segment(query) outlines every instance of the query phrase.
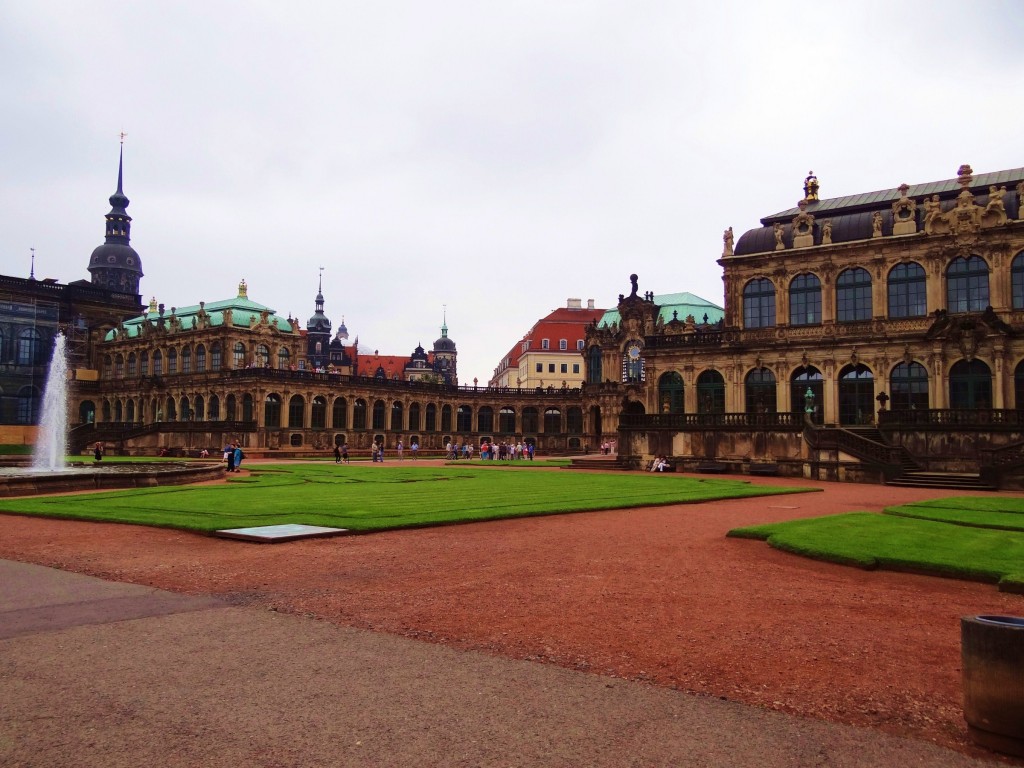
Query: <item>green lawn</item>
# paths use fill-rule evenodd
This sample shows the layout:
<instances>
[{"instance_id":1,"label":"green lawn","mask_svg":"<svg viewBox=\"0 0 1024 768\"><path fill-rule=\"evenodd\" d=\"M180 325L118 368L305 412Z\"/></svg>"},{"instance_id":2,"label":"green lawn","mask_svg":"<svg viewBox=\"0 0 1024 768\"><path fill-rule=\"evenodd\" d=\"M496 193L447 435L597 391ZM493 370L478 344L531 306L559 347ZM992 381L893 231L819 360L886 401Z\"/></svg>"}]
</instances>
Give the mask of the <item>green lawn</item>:
<instances>
[{"instance_id":1,"label":"green lawn","mask_svg":"<svg viewBox=\"0 0 1024 768\"><path fill-rule=\"evenodd\" d=\"M735 529L727 535L734 537L763 539L778 549L813 558L870 569L877 568L900 570L995 583L1007 591L1024 592L1024 499L958 497L887 508L882 515L860 512Z\"/></svg>"},{"instance_id":2,"label":"green lawn","mask_svg":"<svg viewBox=\"0 0 1024 768\"><path fill-rule=\"evenodd\" d=\"M757 486L744 481L690 478L636 473L595 473L552 471L481 471L478 467L346 466L319 464L255 465L250 473L217 485L163 487L70 496L0 499L0 511L79 519L143 524L205 531L282 523L302 523L367 531L544 514L704 501L797 492L802 489Z\"/></svg>"}]
</instances>

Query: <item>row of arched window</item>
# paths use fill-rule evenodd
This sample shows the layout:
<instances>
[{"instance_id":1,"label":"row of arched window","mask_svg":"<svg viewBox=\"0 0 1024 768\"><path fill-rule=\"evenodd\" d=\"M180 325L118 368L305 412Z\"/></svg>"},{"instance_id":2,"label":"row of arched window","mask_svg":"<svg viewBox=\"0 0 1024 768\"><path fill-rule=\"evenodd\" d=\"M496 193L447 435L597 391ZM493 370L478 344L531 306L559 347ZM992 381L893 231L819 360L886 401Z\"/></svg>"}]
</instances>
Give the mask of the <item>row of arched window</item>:
<instances>
[{"instance_id":1,"label":"row of arched window","mask_svg":"<svg viewBox=\"0 0 1024 768\"><path fill-rule=\"evenodd\" d=\"M9 330L5 336L4 329L0 328L0 361L9 361L19 366L45 365L49 360L53 344L54 335L38 328L32 327L15 331Z\"/></svg>"},{"instance_id":2,"label":"row of arched window","mask_svg":"<svg viewBox=\"0 0 1024 768\"><path fill-rule=\"evenodd\" d=\"M874 373L865 364L850 364L840 370L837 383L839 422L845 424L869 423L877 406ZM989 366L980 359L958 361L950 367L948 375L948 407L955 409L992 408L993 375ZM915 361L898 363L889 371L888 394L891 410L925 410L930 408L929 376L924 366ZM743 378L744 410L748 413L775 413L778 408L778 383L774 374L769 368L755 367ZM820 418L824 401L824 380L820 370L813 366L796 368L791 376L789 405L792 412L803 412L807 406L807 392L811 391L814 412ZM726 409L726 387L724 377L717 370L706 370L699 374L695 382L697 413L724 413ZM658 379L658 408L663 413L685 413L683 378L678 372L668 371ZM1020 408L1024 403L1024 360L1015 369L1015 401Z\"/></svg>"},{"instance_id":3,"label":"row of arched window","mask_svg":"<svg viewBox=\"0 0 1024 768\"><path fill-rule=\"evenodd\" d=\"M502 434L539 433L541 424L545 434L583 434L583 413L580 407L559 408L552 406L543 409L528 407L518 412L512 406L504 406L496 410L490 406L477 407L411 403L407 409L401 401L394 401L389 408L383 400L369 401L362 398L354 399L350 414L348 398L316 396L310 401L308 425L306 415L306 398L294 394L285 405L278 393L269 393L264 400L264 423L267 428L364 429L400 431L457 431L463 433L481 432ZM104 400L101 405L101 418L103 422L198 421L238 420L250 422L254 420L253 397L246 394L240 398L230 395L226 396L223 411L219 396L172 397L147 399ZM94 405L87 401L80 412L80 420L86 422L95 419Z\"/></svg>"},{"instance_id":4,"label":"row of arched window","mask_svg":"<svg viewBox=\"0 0 1024 768\"><path fill-rule=\"evenodd\" d=\"M990 304L989 265L979 256L953 258L946 270L946 310L954 314L984 311ZM913 261L896 264L887 275L887 316L891 319L922 317L928 314L925 268ZM871 320L874 312L871 275L865 268L852 267L839 272L835 286L835 321L840 322L853 322ZM822 323L822 286L818 275L809 272L796 275L789 283L789 325L813 325ZM776 287L770 279L762 277L748 281L743 287L743 327L750 329L776 326ZM1011 266L1011 300L1013 309L1024 309L1024 251L1013 259Z\"/></svg>"},{"instance_id":5,"label":"row of arched window","mask_svg":"<svg viewBox=\"0 0 1024 768\"><path fill-rule=\"evenodd\" d=\"M224 366L222 347L219 342L213 342L208 349L203 343L194 347L184 346L180 350L172 346L164 350L135 352L104 356L103 378L120 378L152 375L157 376L196 373L221 370ZM252 345L250 350L243 342L235 342L231 348L231 367L236 369L250 367L289 369L294 362L289 347L283 346L274 351L266 344Z\"/></svg>"}]
</instances>

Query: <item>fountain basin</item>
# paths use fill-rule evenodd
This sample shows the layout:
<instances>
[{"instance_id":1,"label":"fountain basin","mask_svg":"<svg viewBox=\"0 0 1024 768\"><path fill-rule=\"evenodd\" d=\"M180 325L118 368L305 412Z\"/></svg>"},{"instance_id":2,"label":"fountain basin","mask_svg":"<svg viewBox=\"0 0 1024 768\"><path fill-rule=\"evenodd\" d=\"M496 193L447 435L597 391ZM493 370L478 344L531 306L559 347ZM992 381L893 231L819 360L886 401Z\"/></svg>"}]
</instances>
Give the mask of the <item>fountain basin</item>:
<instances>
[{"instance_id":1,"label":"fountain basin","mask_svg":"<svg viewBox=\"0 0 1024 768\"><path fill-rule=\"evenodd\" d=\"M59 470L41 472L26 468L0 467L0 498L33 495L41 495L82 491L107 490L187 484L218 479L223 476L225 469L222 463L155 462L94 465L84 463Z\"/></svg>"}]
</instances>

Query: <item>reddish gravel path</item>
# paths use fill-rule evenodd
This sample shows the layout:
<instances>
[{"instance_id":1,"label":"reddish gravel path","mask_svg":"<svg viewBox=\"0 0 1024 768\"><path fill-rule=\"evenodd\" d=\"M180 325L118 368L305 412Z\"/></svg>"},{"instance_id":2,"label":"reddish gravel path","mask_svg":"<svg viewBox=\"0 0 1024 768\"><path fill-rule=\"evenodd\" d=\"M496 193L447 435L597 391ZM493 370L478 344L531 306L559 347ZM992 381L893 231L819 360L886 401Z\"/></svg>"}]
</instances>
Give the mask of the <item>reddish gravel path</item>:
<instances>
[{"instance_id":1,"label":"reddish gravel path","mask_svg":"<svg viewBox=\"0 0 1024 768\"><path fill-rule=\"evenodd\" d=\"M836 722L877 727L889 733L933 741L975 755L992 756L968 743L961 710L959 616L980 613L1024 615L1024 597L999 593L994 586L913 575L864 571L806 560L779 552L760 542L724 538L732 527L953 495L947 492L843 484L801 483L824 488L824 492L702 504L590 513L270 545L254 545L159 529L1 516L0 557L192 594L222 595L237 603L320 617L331 622L653 683Z\"/></svg>"}]
</instances>

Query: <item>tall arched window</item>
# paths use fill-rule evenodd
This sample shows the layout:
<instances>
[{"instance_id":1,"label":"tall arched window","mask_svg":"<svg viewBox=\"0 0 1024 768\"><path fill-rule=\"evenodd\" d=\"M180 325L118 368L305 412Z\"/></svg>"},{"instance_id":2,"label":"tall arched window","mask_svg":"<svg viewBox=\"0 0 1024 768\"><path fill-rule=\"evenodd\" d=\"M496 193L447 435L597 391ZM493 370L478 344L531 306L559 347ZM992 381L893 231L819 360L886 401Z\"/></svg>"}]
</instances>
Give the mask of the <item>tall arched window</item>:
<instances>
[{"instance_id":1,"label":"tall arched window","mask_svg":"<svg viewBox=\"0 0 1024 768\"><path fill-rule=\"evenodd\" d=\"M225 417L227 421L235 421L237 417L237 403L235 395L232 394L227 396L226 405ZM279 426L279 421L273 423L273 426ZM267 422L267 426L271 426L272 422ZM278 407L280 403L280 399L278 397ZM279 413L279 406L278 408L278 415Z\"/></svg>"},{"instance_id":2,"label":"tall arched window","mask_svg":"<svg viewBox=\"0 0 1024 768\"><path fill-rule=\"evenodd\" d=\"M419 431L421 428L421 407L419 403L414 402L409 406L408 417L408 429L412 431Z\"/></svg>"},{"instance_id":3,"label":"tall arched window","mask_svg":"<svg viewBox=\"0 0 1024 768\"><path fill-rule=\"evenodd\" d=\"M581 408L577 407L570 407L567 412L566 419L566 427L568 434L583 434L583 412Z\"/></svg>"},{"instance_id":4,"label":"tall arched window","mask_svg":"<svg viewBox=\"0 0 1024 768\"><path fill-rule=\"evenodd\" d=\"M776 380L774 375L770 369L763 367L752 369L747 375L745 381L745 401L747 413L773 413L777 411Z\"/></svg>"},{"instance_id":5,"label":"tall arched window","mask_svg":"<svg viewBox=\"0 0 1024 768\"><path fill-rule=\"evenodd\" d=\"M180 400L180 408L179 412L181 421L188 421L193 418L192 413L190 400L186 397L182 397Z\"/></svg>"},{"instance_id":6,"label":"tall arched window","mask_svg":"<svg viewBox=\"0 0 1024 768\"><path fill-rule=\"evenodd\" d=\"M493 432L494 426L494 414L493 409L489 406L483 406L478 409L477 418L477 430L482 433L484 432L488 433Z\"/></svg>"},{"instance_id":7,"label":"tall arched window","mask_svg":"<svg viewBox=\"0 0 1024 768\"><path fill-rule=\"evenodd\" d=\"M975 359L970 361L960 360L949 369L950 407L956 409L988 409L992 407L992 376L990 368L981 360Z\"/></svg>"},{"instance_id":8,"label":"tall arched window","mask_svg":"<svg viewBox=\"0 0 1024 768\"><path fill-rule=\"evenodd\" d=\"M128 362L127 373L129 377L134 377L137 373L137 358L135 353L131 352L128 357Z\"/></svg>"},{"instance_id":9,"label":"tall arched window","mask_svg":"<svg viewBox=\"0 0 1024 768\"><path fill-rule=\"evenodd\" d=\"M725 413L725 382L721 373L714 370L705 370L698 376L696 382L698 413L702 414L719 413Z\"/></svg>"},{"instance_id":10,"label":"tall arched window","mask_svg":"<svg viewBox=\"0 0 1024 768\"><path fill-rule=\"evenodd\" d=\"M114 373L115 377L120 379L124 377L124 356L120 353L116 355L114 363Z\"/></svg>"},{"instance_id":11,"label":"tall arched window","mask_svg":"<svg viewBox=\"0 0 1024 768\"><path fill-rule=\"evenodd\" d=\"M127 401L126 412L126 420L133 423L135 422L136 412L136 407L135 402L132 398Z\"/></svg>"},{"instance_id":12,"label":"tall arched window","mask_svg":"<svg viewBox=\"0 0 1024 768\"><path fill-rule=\"evenodd\" d=\"M182 372L185 374L191 373L192 361L191 349L187 346L182 348L181 357Z\"/></svg>"},{"instance_id":13,"label":"tall arched window","mask_svg":"<svg viewBox=\"0 0 1024 768\"><path fill-rule=\"evenodd\" d=\"M456 415L456 431L464 433L472 431L472 410L470 406L466 405L460 405L457 410Z\"/></svg>"},{"instance_id":14,"label":"tall arched window","mask_svg":"<svg viewBox=\"0 0 1024 768\"><path fill-rule=\"evenodd\" d=\"M863 268L852 268L843 271L838 277L836 283L836 293L837 301L836 305L838 322L852 322L870 320L872 316L872 284L870 274Z\"/></svg>"},{"instance_id":15,"label":"tall arched window","mask_svg":"<svg viewBox=\"0 0 1024 768\"><path fill-rule=\"evenodd\" d=\"M593 346L589 348L587 355L587 383L597 384L601 383L603 379L602 368L602 356L600 346Z\"/></svg>"},{"instance_id":16,"label":"tall arched window","mask_svg":"<svg viewBox=\"0 0 1024 768\"><path fill-rule=\"evenodd\" d=\"M242 420L246 422L251 422L255 420L254 413L254 397L249 393L243 394L242 403Z\"/></svg>"},{"instance_id":17,"label":"tall arched window","mask_svg":"<svg viewBox=\"0 0 1024 768\"><path fill-rule=\"evenodd\" d=\"M426 417L425 430L429 432L437 431L437 420L436 405L432 403L429 403L426 408Z\"/></svg>"},{"instance_id":18,"label":"tall arched window","mask_svg":"<svg viewBox=\"0 0 1024 768\"><path fill-rule=\"evenodd\" d=\"M789 321L791 325L807 325L820 324L822 319L821 283L816 275L808 273L799 275L790 283L790 317Z\"/></svg>"},{"instance_id":19,"label":"tall arched window","mask_svg":"<svg viewBox=\"0 0 1024 768\"><path fill-rule=\"evenodd\" d=\"M404 414L404 407L402 402L397 400L392 403L391 414L390 427L392 431L402 431L404 428L403 420Z\"/></svg>"},{"instance_id":20,"label":"tall arched window","mask_svg":"<svg viewBox=\"0 0 1024 768\"><path fill-rule=\"evenodd\" d=\"M279 350L278 355L278 370L287 370L290 366L290 353L287 347L282 346Z\"/></svg>"},{"instance_id":21,"label":"tall arched window","mask_svg":"<svg viewBox=\"0 0 1024 768\"><path fill-rule=\"evenodd\" d=\"M281 417L281 397L275 393L269 393L265 399L265 412L264 414L265 426L269 428L279 428ZM229 411L233 411L233 396L228 398L228 405ZM233 420L233 412L228 418Z\"/></svg>"},{"instance_id":22,"label":"tall arched window","mask_svg":"<svg viewBox=\"0 0 1024 768\"><path fill-rule=\"evenodd\" d=\"M222 352L220 342L215 342L211 347L211 356L210 367L212 371L219 371L222 366Z\"/></svg>"},{"instance_id":23,"label":"tall arched window","mask_svg":"<svg viewBox=\"0 0 1024 768\"><path fill-rule=\"evenodd\" d=\"M367 404L365 400L359 397L354 403L353 412L353 429L361 430L366 428L367 416Z\"/></svg>"},{"instance_id":24,"label":"tall arched window","mask_svg":"<svg viewBox=\"0 0 1024 768\"><path fill-rule=\"evenodd\" d=\"M840 423L846 425L870 424L874 422L874 381L872 371L862 364L845 366L840 372L839 381L839 411Z\"/></svg>"},{"instance_id":25,"label":"tall arched window","mask_svg":"<svg viewBox=\"0 0 1024 768\"><path fill-rule=\"evenodd\" d=\"M1016 255L1011 263L1011 282L1012 304L1012 309L1024 309L1024 252ZM1022 213L1024 213L1024 206L1022 206Z\"/></svg>"},{"instance_id":26,"label":"tall arched window","mask_svg":"<svg viewBox=\"0 0 1024 768\"><path fill-rule=\"evenodd\" d=\"M193 405L193 419L202 421L206 419L205 406L205 401L202 395L196 395Z\"/></svg>"},{"instance_id":27,"label":"tall arched window","mask_svg":"<svg viewBox=\"0 0 1024 768\"><path fill-rule=\"evenodd\" d=\"M163 361L162 352L156 349L153 353L153 376L163 376Z\"/></svg>"},{"instance_id":28,"label":"tall arched window","mask_svg":"<svg viewBox=\"0 0 1024 768\"><path fill-rule=\"evenodd\" d=\"M322 429L326 428L327 410L327 400L322 396L317 396L313 398L311 406L311 415L310 426L314 429Z\"/></svg>"},{"instance_id":29,"label":"tall arched window","mask_svg":"<svg viewBox=\"0 0 1024 768\"><path fill-rule=\"evenodd\" d=\"M345 429L347 426L347 402L345 397L336 397L333 403L332 412L332 426L336 429Z\"/></svg>"},{"instance_id":30,"label":"tall arched window","mask_svg":"<svg viewBox=\"0 0 1024 768\"><path fill-rule=\"evenodd\" d=\"M968 258L958 257L951 262L947 270L947 311L952 314L984 311L989 304L989 271L987 263L977 255Z\"/></svg>"},{"instance_id":31,"label":"tall arched window","mask_svg":"<svg viewBox=\"0 0 1024 768\"><path fill-rule=\"evenodd\" d=\"M198 373L202 373L206 372L207 359L206 358L206 347L202 344L198 344L196 351L196 370Z\"/></svg>"},{"instance_id":32,"label":"tall arched window","mask_svg":"<svg viewBox=\"0 0 1024 768\"><path fill-rule=\"evenodd\" d=\"M659 401L659 413L684 413L684 384L681 375L674 371L669 371L661 376L658 383Z\"/></svg>"},{"instance_id":33,"label":"tall arched window","mask_svg":"<svg viewBox=\"0 0 1024 768\"><path fill-rule=\"evenodd\" d=\"M795 370L791 377L791 411L795 413L805 413L808 406L807 393L809 389L814 396L813 405L814 410L811 414L812 420L819 424L824 409L823 397L824 393L823 384L823 378L821 373L815 366L805 366Z\"/></svg>"},{"instance_id":34,"label":"tall arched window","mask_svg":"<svg viewBox=\"0 0 1024 768\"><path fill-rule=\"evenodd\" d=\"M539 430L539 414L536 408L529 407L523 409L522 416L522 433L537 433Z\"/></svg>"},{"instance_id":35,"label":"tall arched window","mask_svg":"<svg viewBox=\"0 0 1024 768\"><path fill-rule=\"evenodd\" d=\"M915 262L897 264L889 273L888 280L888 314L890 318L898 318L919 317L927 315L926 292L926 276L924 268Z\"/></svg>"},{"instance_id":36,"label":"tall arched window","mask_svg":"<svg viewBox=\"0 0 1024 768\"><path fill-rule=\"evenodd\" d=\"M446 404L442 406L441 413L441 431L447 432L452 429L452 407Z\"/></svg>"},{"instance_id":37,"label":"tall arched window","mask_svg":"<svg viewBox=\"0 0 1024 768\"><path fill-rule=\"evenodd\" d=\"M268 345L260 344L255 347L255 363L257 367L264 368L269 366L270 355Z\"/></svg>"},{"instance_id":38,"label":"tall arched window","mask_svg":"<svg viewBox=\"0 0 1024 768\"><path fill-rule=\"evenodd\" d=\"M372 413L372 429L377 430L385 430L385 404L383 400L376 400L374 403Z\"/></svg>"},{"instance_id":39,"label":"tall arched window","mask_svg":"<svg viewBox=\"0 0 1024 768\"><path fill-rule=\"evenodd\" d=\"M170 375L177 373L177 361L178 355L177 351L173 346L167 350L167 373Z\"/></svg>"},{"instance_id":40,"label":"tall arched window","mask_svg":"<svg viewBox=\"0 0 1024 768\"><path fill-rule=\"evenodd\" d=\"M17 344L17 361L18 365L34 365L42 361L42 340L40 332L34 328L27 328L19 332Z\"/></svg>"},{"instance_id":41,"label":"tall arched window","mask_svg":"<svg viewBox=\"0 0 1024 768\"><path fill-rule=\"evenodd\" d=\"M515 410L509 406L503 406L499 412L498 432L505 434L512 434L516 432L515 417Z\"/></svg>"},{"instance_id":42,"label":"tall arched window","mask_svg":"<svg viewBox=\"0 0 1024 768\"><path fill-rule=\"evenodd\" d=\"M233 367L237 369L245 368L246 363L245 357L246 353L245 345L240 342L236 342L233 347L232 353L233 355Z\"/></svg>"},{"instance_id":43,"label":"tall arched window","mask_svg":"<svg viewBox=\"0 0 1024 768\"><path fill-rule=\"evenodd\" d=\"M208 416L209 420L220 420L220 401L218 395L211 395L208 410Z\"/></svg>"},{"instance_id":44,"label":"tall arched window","mask_svg":"<svg viewBox=\"0 0 1024 768\"><path fill-rule=\"evenodd\" d=\"M293 429L299 429L304 427L305 407L305 399L300 395L293 395L290 399L289 403L288 426Z\"/></svg>"},{"instance_id":45,"label":"tall arched window","mask_svg":"<svg viewBox=\"0 0 1024 768\"><path fill-rule=\"evenodd\" d=\"M750 329L775 326L776 322L775 307L775 288L772 282L766 278L757 278L747 283L743 290L743 312L744 328Z\"/></svg>"},{"instance_id":46,"label":"tall arched window","mask_svg":"<svg viewBox=\"0 0 1024 768\"><path fill-rule=\"evenodd\" d=\"M548 407L544 413L544 432L547 434L556 434L562 432L561 413L560 409L553 407Z\"/></svg>"},{"instance_id":47,"label":"tall arched window","mask_svg":"<svg viewBox=\"0 0 1024 768\"><path fill-rule=\"evenodd\" d=\"M140 376L148 376L149 372L149 356L148 352L144 351L140 353L139 362L139 370Z\"/></svg>"},{"instance_id":48,"label":"tall arched window","mask_svg":"<svg viewBox=\"0 0 1024 768\"><path fill-rule=\"evenodd\" d=\"M929 408L928 378L926 369L919 363L913 361L909 363L903 362L896 365L890 373L890 394L892 410L925 410Z\"/></svg>"},{"instance_id":49,"label":"tall arched window","mask_svg":"<svg viewBox=\"0 0 1024 768\"><path fill-rule=\"evenodd\" d=\"M123 413L123 404L119 399L114 401L114 407L113 420L116 422L122 422L124 414Z\"/></svg>"}]
</instances>

